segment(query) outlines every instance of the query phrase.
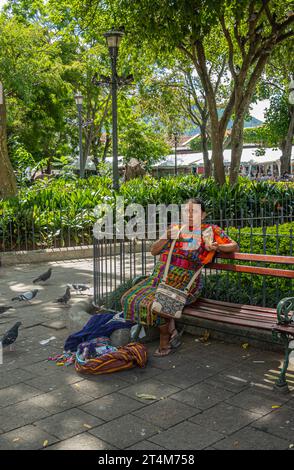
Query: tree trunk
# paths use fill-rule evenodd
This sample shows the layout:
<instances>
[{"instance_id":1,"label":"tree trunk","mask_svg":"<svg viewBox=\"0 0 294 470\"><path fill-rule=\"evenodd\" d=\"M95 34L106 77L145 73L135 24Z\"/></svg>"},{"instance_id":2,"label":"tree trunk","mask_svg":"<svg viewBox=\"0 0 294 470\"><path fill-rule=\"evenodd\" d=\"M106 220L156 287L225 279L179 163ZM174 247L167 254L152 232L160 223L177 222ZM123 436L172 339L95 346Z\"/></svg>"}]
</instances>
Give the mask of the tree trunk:
<instances>
[{"instance_id":1,"label":"tree trunk","mask_svg":"<svg viewBox=\"0 0 294 470\"><path fill-rule=\"evenodd\" d=\"M281 174L282 176L284 172L291 173L291 161L292 143L294 132L294 106L291 106L290 110L290 114L291 116L287 134L286 138L283 143L282 148L282 155L280 160L281 162Z\"/></svg>"},{"instance_id":2,"label":"tree trunk","mask_svg":"<svg viewBox=\"0 0 294 470\"><path fill-rule=\"evenodd\" d=\"M201 129L201 135L202 149L204 165L205 178L207 178L211 176L212 171L211 160L209 159L208 144L208 140L206 131L206 127L207 126L199 128Z\"/></svg>"},{"instance_id":3,"label":"tree trunk","mask_svg":"<svg viewBox=\"0 0 294 470\"><path fill-rule=\"evenodd\" d=\"M230 177L230 184L231 186L235 185L238 181L241 159L243 147L243 135L244 121L244 117L243 113L236 116L232 129L231 138L231 154Z\"/></svg>"},{"instance_id":4,"label":"tree trunk","mask_svg":"<svg viewBox=\"0 0 294 470\"><path fill-rule=\"evenodd\" d=\"M4 94L3 86L0 81L0 198L5 198L13 196L17 193L16 179L13 170L13 168L8 155L7 143L6 116L6 110Z\"/></svg>"},{"instance_id":5,"label":"tree trunk","mask_svg":"<svg viewBox=\"0 0 294 470\"><path fill-rule=\"evenodd\" d=\"M212 159L214 166L214 172L213 170L215 180L221 185L225 184L225 174L223 156L223 135L220 135L219 126L215 129L213 125L211 125L211 131L212 153Z\"/></svg>"}]
</instances>

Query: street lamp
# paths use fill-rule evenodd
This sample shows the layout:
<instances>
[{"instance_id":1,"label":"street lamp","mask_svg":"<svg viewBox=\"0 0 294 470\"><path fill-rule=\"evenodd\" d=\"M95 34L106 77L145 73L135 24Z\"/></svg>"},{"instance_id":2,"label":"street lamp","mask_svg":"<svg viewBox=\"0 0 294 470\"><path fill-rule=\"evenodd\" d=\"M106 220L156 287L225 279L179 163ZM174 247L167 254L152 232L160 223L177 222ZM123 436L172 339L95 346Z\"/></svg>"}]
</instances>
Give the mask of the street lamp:
<instances>
[{"instance_id":1,"label":"street lamp","mask_svg":"<svg viewBox=\"0 0 294 470\"><path fill-rule=\"evenodd\" d=\"M113 188L117 191L119 188L119 182L118 159L118 148L117 125L117 64L118 50L121 39L124 33L116 30L112 30L104 33L109 51L110 56L111 60L112 72L112 136L113 158Z\"/></svg>"},{"instance_id":2,"label":"street lamp","mask_svg":"<svg viewBox=\"0 0 294 470\"><path fill-rule=\"evenodd\" d=\"M294 80L292 77L292 79L289 86L289 97L288 99L290 104L293 105L294 105Z\"/></svg>"},{"instance_id":3,"label":"street lamp","mask_svg":"<svg viewBox=\"0 0 294 470\"><path fill-rule=\"evenodd\" d=\"M75 101L77 106L78 114L79 134L79 149L80 169L80 177L83 178L84 176L84 164L83 159L82 138L82 111L83 97L81 93L77 92L75 96Z\"/></svg>"}]
</instances>

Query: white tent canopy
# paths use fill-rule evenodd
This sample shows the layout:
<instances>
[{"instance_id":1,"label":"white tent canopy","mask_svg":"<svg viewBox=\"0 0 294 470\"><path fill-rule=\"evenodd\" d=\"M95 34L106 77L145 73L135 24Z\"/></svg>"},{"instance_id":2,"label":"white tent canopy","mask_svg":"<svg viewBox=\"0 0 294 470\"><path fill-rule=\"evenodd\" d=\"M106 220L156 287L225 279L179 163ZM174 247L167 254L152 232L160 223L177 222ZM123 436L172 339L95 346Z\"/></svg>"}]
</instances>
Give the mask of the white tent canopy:
<instances>
[{"instance_id":1,"label":"white tent canopy","mask_svg":"<svg viewBox=\"0 0 294 470\"><path fill-rule=\"evenodd\" d=\"M255 152L260 152L260 149L256 147L250 148L243 148L241 159L241 164L249 163L254 164L258 164L273 163L279 161L281 156L281 150L277 149L267 148L265 150L265 154L260 156ZM184 166L203 165L203 157L202 153L197 153L183 154L177 153L177 164L179 167ZM152 166L155 168L162 167L174 167L175 163L175 155L171 154L164 158L159 162ZM227 149L223 151L224 157L224 162L229 164L231 160L231 149ZM211 157L211 151L209 151L209 157ZM292 159L294 159L294 155L292 151L293 156Z\"/></svg>"}]
</instances>

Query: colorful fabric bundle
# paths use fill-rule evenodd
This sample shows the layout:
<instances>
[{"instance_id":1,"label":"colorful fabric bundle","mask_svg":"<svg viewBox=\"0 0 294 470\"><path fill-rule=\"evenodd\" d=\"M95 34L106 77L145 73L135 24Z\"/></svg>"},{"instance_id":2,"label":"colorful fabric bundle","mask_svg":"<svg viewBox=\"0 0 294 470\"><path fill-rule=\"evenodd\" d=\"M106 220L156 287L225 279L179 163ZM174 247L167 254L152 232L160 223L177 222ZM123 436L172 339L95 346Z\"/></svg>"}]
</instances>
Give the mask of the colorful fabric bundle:
<instances>
[{"instance_id":1,"label":"colorful fabric bundle","mask_svg":"<svg viewBox=\"0 0 294 470\"><path fill-rule=\"evenodd\" d=\"M100 357L106 354L112 353L117 351L117 348L112 346L109 338L105 337L97 338L92 340L88 342L81 343L78 347L76 354L77 359L81 364L85 364L88 360Z\"/></svg>"},{"instance_id":2,"label":"colorful fabric bundle","mask_svg":"<svg viewBox=\"0 0 294 470\"><path fill-rule=\"evenodd\" d=\"M79 359L78 354L76 357L75 368L77 372L83 373L87 373L96 375L101 374L106 374L129 369L137 366L142 368L146 366L147 362L147 349L142 343L131 343L120 348L115 352L107 353L100 357L92 358L86 361Z\"/></svg>"},{"instance_id":3,"label":"colorful fabric bundle","mask_svg":"<svg viewBox=\"0 0 294 470\"><path fill-rule=\"evenodd\" d=\"M79 345L84 342L89 341L98 337L109 337L114 330L125 328L131 329L132 323L127 321L123 318L123 312L120 316L113 313L99 313L91 316L89 320L80 331L77 332L70 335L65 342L64 349L65 351L69 351L76 352Z\"/></svg>"}]
</instances>

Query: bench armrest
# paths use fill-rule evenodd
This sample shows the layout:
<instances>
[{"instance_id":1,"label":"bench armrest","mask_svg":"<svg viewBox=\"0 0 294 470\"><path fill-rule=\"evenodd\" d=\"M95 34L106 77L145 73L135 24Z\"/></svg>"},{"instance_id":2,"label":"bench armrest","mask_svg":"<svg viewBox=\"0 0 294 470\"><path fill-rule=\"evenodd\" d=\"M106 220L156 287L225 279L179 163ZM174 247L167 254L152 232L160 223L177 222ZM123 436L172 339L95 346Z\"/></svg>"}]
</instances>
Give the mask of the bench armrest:
<instances>
[{"instance_id":1,"label":"bench armrest","mask_svg":"<svg viewBox=\"0 0 294 470\"><path fill-rule=\"evenodd\" d=\"M278 304L277 307L277 314L278 324L288 324L293 322L294 320L294 297L283 298Z\"/></svg>"}]
</instances>

